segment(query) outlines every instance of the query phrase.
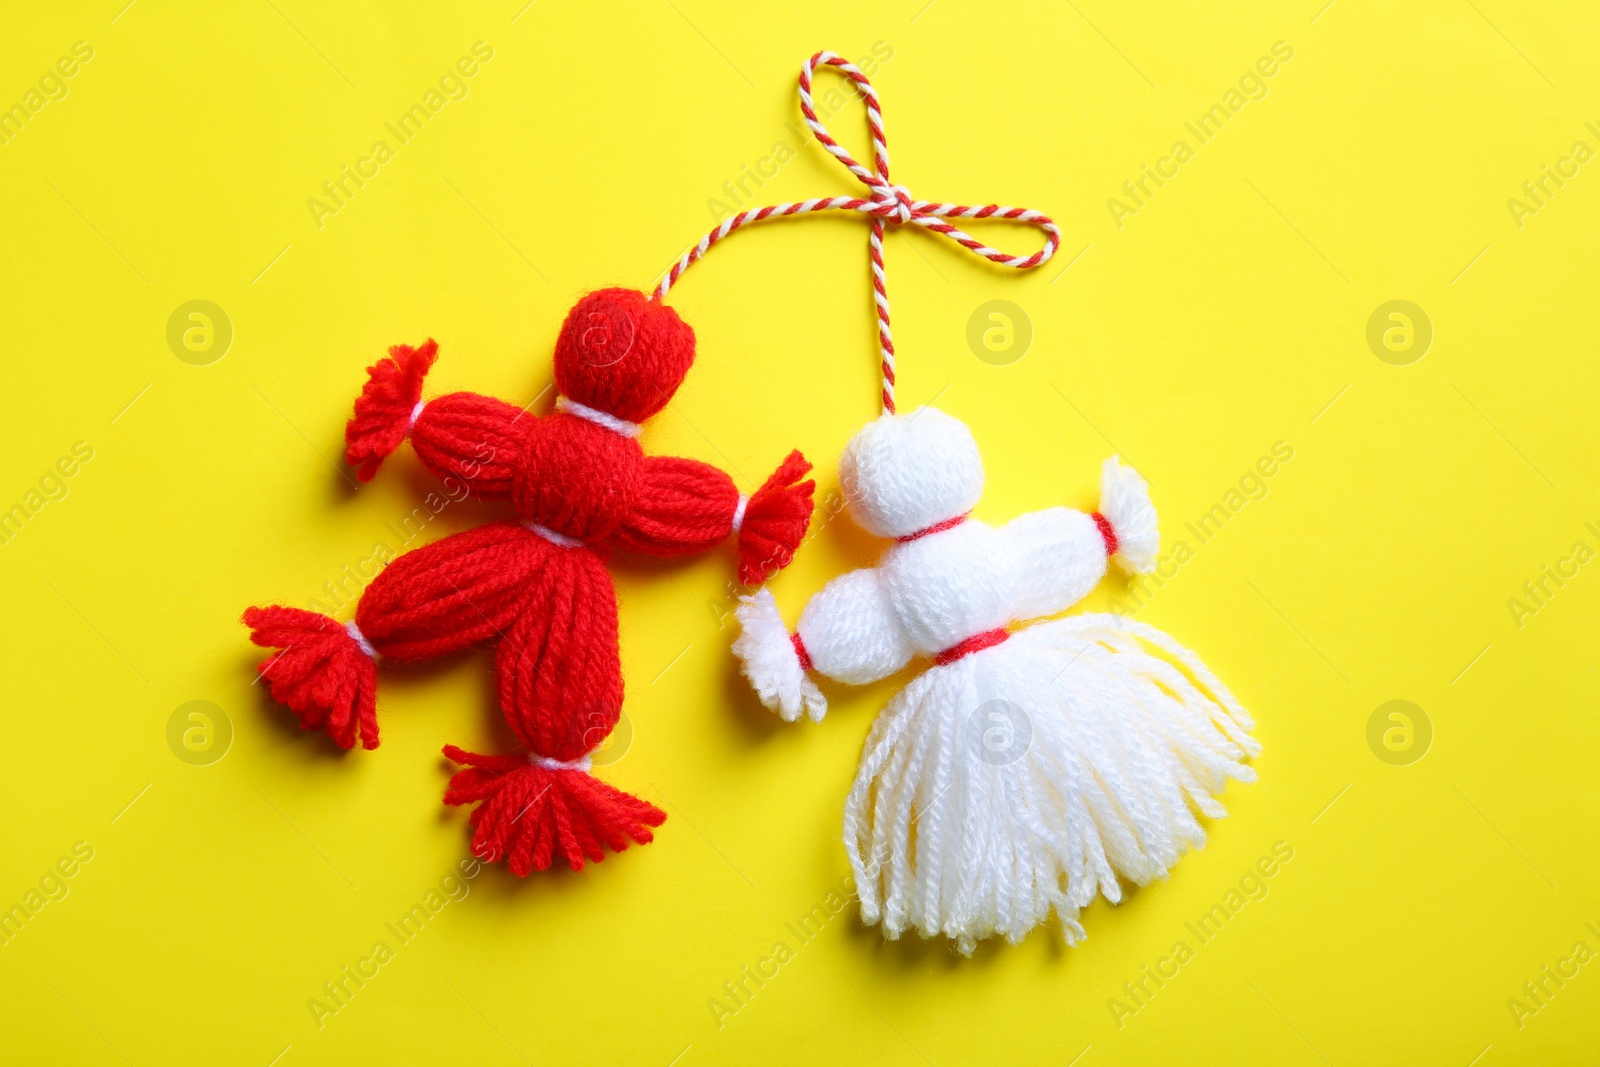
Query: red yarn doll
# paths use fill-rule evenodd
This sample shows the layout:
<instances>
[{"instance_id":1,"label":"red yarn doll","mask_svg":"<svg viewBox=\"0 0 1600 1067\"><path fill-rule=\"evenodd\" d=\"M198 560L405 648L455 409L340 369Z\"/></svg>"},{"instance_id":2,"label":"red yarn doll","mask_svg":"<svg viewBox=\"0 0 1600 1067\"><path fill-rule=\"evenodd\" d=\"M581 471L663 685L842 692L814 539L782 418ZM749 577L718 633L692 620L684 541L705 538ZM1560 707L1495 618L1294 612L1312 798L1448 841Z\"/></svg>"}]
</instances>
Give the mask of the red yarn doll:
<instances>
[{"instance_id":1,"label":"red yarn doll","mask_svg":"<svg viewBox=\"0 0 1600 1067\"><path fill-rule=\"evenodd\" d=\"M346 430L347 460L366 481L407 436L424 465L440 476L458 477L480 497L509 500L514 517L444 538L396 558L365 589L352 622L282 606L250 608L243 617L255 644L282 649L261 667L273 697L295 711L306 729L325 728L342 748L378 746L374 693L378 658L411 663L436 658L478 643L494 643L499 704L527 754L477 755L448 745L443 752L461 766L443 798L450 806L472 803L473 853L488 861L504 860L519 877L563 858L574 870L634 841L647 844L665 816L659 808L590 776L590 756L618 722L623 697L615 591L604 561L614 548L665 558L703 551L736 534L742 582L754 585L789 562L809 523L814 482L799 480L811 466L796 450L758 491L745 498L725 472L692 459L646 456L637 441L641 422L667 405L694 361L694 332L673 310L635 290L607 289L584 296L567 316L554 350L555 412L540 418L502 400L461 392L421 402L422 384L438 346L397 346L373 367Z\"/></svg>"}]
</instances>

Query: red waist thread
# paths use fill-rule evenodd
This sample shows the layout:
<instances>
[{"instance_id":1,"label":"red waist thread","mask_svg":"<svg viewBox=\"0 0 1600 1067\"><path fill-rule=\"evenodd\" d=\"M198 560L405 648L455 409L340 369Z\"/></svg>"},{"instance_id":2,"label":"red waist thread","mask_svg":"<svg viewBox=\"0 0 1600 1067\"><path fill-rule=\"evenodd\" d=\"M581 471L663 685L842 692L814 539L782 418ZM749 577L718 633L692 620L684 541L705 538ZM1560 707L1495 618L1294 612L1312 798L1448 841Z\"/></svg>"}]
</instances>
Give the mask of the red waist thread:
<instances>
[{"instance_id":1,"label":"red waist thread","mask_svg":"<svg viewBox=\"0 0 1600 1067\"><path fill-rule=\"evenodd\" d=\"M1096 511L1090 515L1097 526L1105 546L1108 558L1115 555L1119 546L1119 542L1111 523L1102 513Z\"/></svg>"},{"instance_id":2,"label":"red waist thread","mask_svg":"<svg viewBox=\"0 0 1600 1067\"><path fill-rule=\"evenodd\" d=\"M995 628L974 635L951 647L937 654L934 658L935 665L946 665L966 656L1005 642L1011 635L1005 628Z\"/></svg>"},{"instance_id":3,"label":"red waist thread","mask_svg":"<svg viewBox=\"0 0 1600 1067\"><path fill-rule=\"evenodd\" d=\"M798 630L790 634L790 642L797 656L803 672L810 672L814 664Z\"/></svg>"}]
</instances>

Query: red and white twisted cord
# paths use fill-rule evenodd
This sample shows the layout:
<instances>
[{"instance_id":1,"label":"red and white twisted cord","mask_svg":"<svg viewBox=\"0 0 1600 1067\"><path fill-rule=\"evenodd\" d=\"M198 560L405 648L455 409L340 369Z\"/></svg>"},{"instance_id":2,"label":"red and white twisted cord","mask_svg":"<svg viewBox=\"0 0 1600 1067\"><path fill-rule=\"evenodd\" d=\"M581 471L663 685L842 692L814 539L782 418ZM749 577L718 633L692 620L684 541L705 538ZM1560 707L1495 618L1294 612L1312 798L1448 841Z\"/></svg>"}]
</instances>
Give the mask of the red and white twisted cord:
<instances>
[{"instance_id":1,"label":"red and white twisted cord","mask_svg":"<svg viewBox=\"0 0 1600 1067\"><path fill-rule=\"evenodd\" d=\"M1020 270L1032 269L1052 258L1060 244L1059 229L1050 218L1035 210L993 205L971 206L914 199L905 187L890 182L888 153L877 94L866 75L856 66L832 52L822 51L811 56L802 66L798 83L801 111L814 136L867 188L867 197L829 197L767 206L730 216L682 255L662 280L653 296L661 300L687 269L727 235L747 225L772 218L826 211L855 211L870 216L870 254L881 351L883 410L894 413L895 358L882 245L885 223L913 224L948 238L991 262ZM874 154L874 169L870 170L854 159L833 139L816 114L811 97L811 81L818 64L835 67L852 80L865 101ZM947 218L1008 220L1034 226L1046 233L1045 247L1029 256L1014 256L990 247L947 222Z\"/></svg>"}]
</instances>

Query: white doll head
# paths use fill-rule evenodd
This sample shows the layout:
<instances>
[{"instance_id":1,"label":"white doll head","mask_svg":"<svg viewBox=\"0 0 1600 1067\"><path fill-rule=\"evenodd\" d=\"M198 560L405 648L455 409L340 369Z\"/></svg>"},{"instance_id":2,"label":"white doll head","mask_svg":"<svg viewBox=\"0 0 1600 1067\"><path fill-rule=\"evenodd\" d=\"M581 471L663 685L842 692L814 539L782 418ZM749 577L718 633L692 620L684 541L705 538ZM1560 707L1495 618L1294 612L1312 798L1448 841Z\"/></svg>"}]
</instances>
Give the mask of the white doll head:
<instances>
[{"instance_id":1,"label":"white doll head","mask_svg":"<svg viewBox=\"0 0 1600 1067\"><path fill-rule=\"evenodd\" d=\"M839 463L841 481L852 516L866 531L882 537L904 537L970 511L980 498L984 476L979 450L967 426L935 408L923 407L909 414L883 415L859 431L847 445Z\"/></svg>"}]
</instances>

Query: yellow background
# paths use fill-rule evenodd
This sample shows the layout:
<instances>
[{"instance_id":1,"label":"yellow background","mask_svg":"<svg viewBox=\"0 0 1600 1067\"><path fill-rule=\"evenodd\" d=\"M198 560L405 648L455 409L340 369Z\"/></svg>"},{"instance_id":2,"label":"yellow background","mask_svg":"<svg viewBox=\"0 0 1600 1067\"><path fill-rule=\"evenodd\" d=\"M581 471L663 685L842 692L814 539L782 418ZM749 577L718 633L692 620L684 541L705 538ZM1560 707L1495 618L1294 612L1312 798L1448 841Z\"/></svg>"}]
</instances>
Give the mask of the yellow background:
<instances>
[{"instance_id":1,"label":"yellow background","mask_svg":"<svg viewBox=\"0 0 1600 1067\"><path fill-rule=\"evenodd\" d=\"M0 907L20 901L77 841L95 855L0 953L9 1062L197 1064L923 1062L1405 1064L1588 1064L1600 1039L1600 962L1590 962L1520 1027L1507 1002L1600 928L1595 639L1600 570L1591 562L1519 626L1506 602L1600 526L1594 302L1600 163L1590 162L1519 228L1506 203L1600 121L1600 15L1585 5L1456 0L1224 5L809 3L792 13L720 0L330 5L291 0L10 5L0 37L0 104L19 100L76 40L95 54L0 152L0 288L7 327L0 507L10 508L79 440L95 454L0 552L7 690ZM445 742L483 751L499 738L484 654L382 677L383 747L341 756L263 698L239 612L253 602L307 603L434 486L405 449L357 493L332 463L364 366L393 342L441 341L430 393L466 387L528 404L549 384L548 347L575 296L602 283L645 287L714 219L706 203L793 133L796 69L814 48L863 57L878 40L894 50L878 74L897 178L922 198L1038 206L1062 223L1062 255L1025 277L992 268L925 234L891 234L888 253L905 406L932 399L973 426L989 466L986 519L1059 503L1092 507L1100 459L1117 448L1150 479L1169 545L1281 440L1295 455L1138 613L1202 653L1260 720L1260 782L1228 789L1229 818L1163 883L1086 912L1087 944L1064 951L1053 928L961 961L944 944L887 944L845 912L802 946L788 929L844 879L840 808L869 721L904 678L834 697L825 724L787 727L759 708L729 656L731 552L672 566L618 563L632 748L601 774L669 811L657 841L582 872L518 880L488 868L320 1029L306 1005L467 855L464 812L441 807ZM816 460L825 497L841 445L873 412L875 363L861 219L779 222L721 245L670 298L700 335L700 362L645 445L718 462L749 488L796 444ZM480 39L495 53L444 109L320 229L306 204ZM1279 40L1294 57L1120 229L1106 206ZM1295 858L1132 1016L1107 1006L1281 840ZM773 588L790 618L829 575L870 561L878 548L843 518L825 525ZM167 744L168 718L191 699L216 703L232 723L232 749L209 767L185 764ZM220 362L190 366L167 347L168 316L193 298L224 308L235 337ZM1366 345L1367 318L1393 298L1423 307L1435 336L1421 361L1390 366ZM1009 366L980 361L964 339L974 308L1012 300L1032 322L1032 348ZM1368 747L1368 718L1394 698L1421 707L1434 733L1425 759L1393 766ZM843 170L810 142L758 193L761 203L853 191ZM796 954L731 1016L707 1005L782 940ZM490 506L448 507L418 541L483 522ZM832 120L842 141L865 151L855 104ZM1037 248L1031 230L981 229L1005 249Z\"/></svg>"}]
</instances>

